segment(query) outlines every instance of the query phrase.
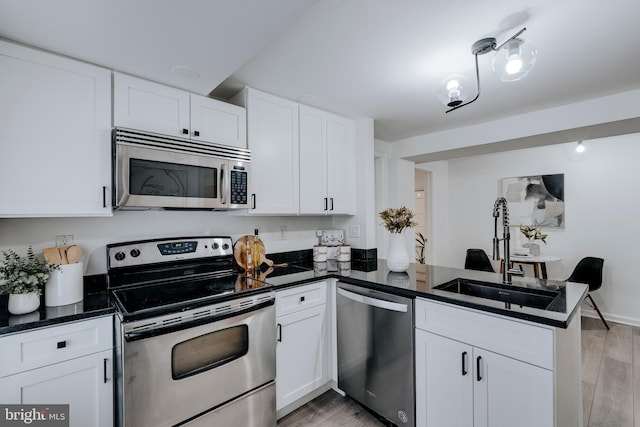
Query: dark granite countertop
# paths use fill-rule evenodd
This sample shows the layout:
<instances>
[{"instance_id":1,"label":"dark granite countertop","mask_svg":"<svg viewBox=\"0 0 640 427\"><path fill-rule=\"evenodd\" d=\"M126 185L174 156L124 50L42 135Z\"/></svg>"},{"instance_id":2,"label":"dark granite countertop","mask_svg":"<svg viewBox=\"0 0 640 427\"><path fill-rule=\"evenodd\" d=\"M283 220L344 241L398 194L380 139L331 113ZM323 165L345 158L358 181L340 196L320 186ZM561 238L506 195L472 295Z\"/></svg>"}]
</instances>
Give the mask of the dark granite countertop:
<instances>
[{"instance_id":1,"label":"dark granite countertop","mask_svg":"<svg viewBox=\"0 0 640 427\"><path fill-rule=\"evenodd\" d=\"M548 308L542 309L516 306L514 303L509 306L502 302L439 290L433 288L457 278L464 278L497 284L501 284L503 277L499 274L428 265L411 264L406 273L395 273L388 270L385 260L350 263L351 269L340 272L313 269L313 264L304 259L289 264L294 266L293 273L280 275L276 267L271 275L267 274L264 280L276 290L330 278L337 278L344 282L372 289L412 298L420 297L557 327L566 328L583 300L588 289L587 285L575 283L530 278L514 277L512 287L545 290L556 290L560 294ZM39 309L35 312L19 316L10 315L7 310L7 295L0 296L0 335L17 332L115 313L116 308L104 286L102 277L94 276L85 279L85 296L81 302L59 307L46 307L43 300Z\"/></svg>"},{"instance_id":2,"label":"dark granite countertop","mask_svg":"<svg viewBox=\"0 0 640 427\"><path fill-rule=\"evenodd\" d=\"M309 270L272 278L267 276L266 281L274 286L276 290L328 278L337 278L344 282L376 290L413 298L418 297L450 303L456 305L557 327L566 328L586 295L588 288L586 284L520 277L513 277L512 289L530 289L544 291L555 291L560 294L547 309L524 307L513 304L508 305L503 302L449 292L433 288L457 278L462 278L502 285L502 274L427 265L411 264L407 272L403 273L389 272L385 260L378 260L376 265L356 266L343 274L325 271L321 272L312 270L313 266L305 265Z\"/></svg>"},{"instance_id":3,"label":"dark granite countertop","mask_svg":"<svg viewBox=\"0 0 640 427\"><path fill-rule=\"evenodd\" d=\"M44 303L44 298L41 296L41 304L38 310L31 313L16 316L9 313L7 307L8 295L4 295L0 296L0 335L24 331L37 328L49 326L95 317L112 314L116 311L106 291L99 292L85 293L83 300L78 303L54 307L46 307Z\"/></svg>"}]
</instances>

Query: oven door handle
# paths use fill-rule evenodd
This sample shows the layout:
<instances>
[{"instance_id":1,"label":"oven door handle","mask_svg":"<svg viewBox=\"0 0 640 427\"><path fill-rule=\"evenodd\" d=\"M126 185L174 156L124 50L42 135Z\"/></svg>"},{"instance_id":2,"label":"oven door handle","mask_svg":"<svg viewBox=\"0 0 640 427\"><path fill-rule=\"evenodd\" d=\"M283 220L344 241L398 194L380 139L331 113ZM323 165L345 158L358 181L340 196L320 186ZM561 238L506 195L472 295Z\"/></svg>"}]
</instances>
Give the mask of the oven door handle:
<instances>
[{"instance_id":1,"label":"oven door handle","mask_svg":"<svg viewBox=\"0 0 640 427\"><path fill-rule=\"evenodd\" d=\"M228 311L223 314L210 316L176 323L170 325L136 331L124 332L123 336L126 342L135 341L158 336L183 330L223 320L229 318L264 309L275 304L275 300L274 298L237 310Z\"/></svg>"}]
</instances>

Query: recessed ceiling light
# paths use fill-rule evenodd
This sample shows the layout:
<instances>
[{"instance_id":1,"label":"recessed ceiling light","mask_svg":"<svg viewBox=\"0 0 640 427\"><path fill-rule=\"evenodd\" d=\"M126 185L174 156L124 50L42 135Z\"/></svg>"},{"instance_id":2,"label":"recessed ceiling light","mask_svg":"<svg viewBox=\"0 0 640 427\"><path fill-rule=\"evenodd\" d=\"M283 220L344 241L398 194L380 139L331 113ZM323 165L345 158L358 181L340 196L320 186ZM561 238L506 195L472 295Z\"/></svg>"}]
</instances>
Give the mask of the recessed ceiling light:
<instances>
[{"instance_id":1,"label":"recessed ceiling light","mask_svg":"<svg viewBox=\"0 0 640 427\"><path fill-rule=\"evenodd\" d=\"M178 76L179 77L186 79L196 79L200 77L200 73L194 69L188 66L181 65L177 65L173 67L172 68L172 72Z\"/></svg>"}]
</instances>

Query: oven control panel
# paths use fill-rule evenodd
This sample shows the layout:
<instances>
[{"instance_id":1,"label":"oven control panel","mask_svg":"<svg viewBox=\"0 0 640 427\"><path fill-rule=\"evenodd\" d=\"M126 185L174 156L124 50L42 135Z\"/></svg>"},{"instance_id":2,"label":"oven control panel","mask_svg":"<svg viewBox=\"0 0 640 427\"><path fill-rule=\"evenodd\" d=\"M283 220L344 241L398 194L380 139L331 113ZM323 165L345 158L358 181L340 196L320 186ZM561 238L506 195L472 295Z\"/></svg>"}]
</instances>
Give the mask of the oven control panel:
<instances>
[{"instance_id":1,"label":"oven control panel","mask_svg":"<svg viewBox=\"0 0 640 427\"><path fill-rule=\"evenodd\" d=\"M231 237L186 237L188 238L165 239L158 239L129 242L107 245L108 268L129 267L171 261L185 260L209 257L219 257L233 255L233 243Z\"/></svg>"}]
</instances>

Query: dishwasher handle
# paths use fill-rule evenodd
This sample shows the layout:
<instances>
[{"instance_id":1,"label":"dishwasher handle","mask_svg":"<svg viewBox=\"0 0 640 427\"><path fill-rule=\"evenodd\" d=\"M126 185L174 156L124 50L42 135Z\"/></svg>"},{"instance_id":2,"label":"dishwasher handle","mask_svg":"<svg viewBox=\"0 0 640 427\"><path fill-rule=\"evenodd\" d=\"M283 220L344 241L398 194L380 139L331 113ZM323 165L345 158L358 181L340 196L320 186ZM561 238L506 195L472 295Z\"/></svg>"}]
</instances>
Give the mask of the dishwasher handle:
<instances>
[{"instance_id":1,"label":"dishwasher handle","mask_svg":"<svg viewBox=\"0 0 640 427\"><path fill-rule=\"evenodd\" d=\"M375 307L393 311L402 312L408 312L408 305L399 303L392 302L376 298L370 297L352 292L346 290L338 287L337 292L344 297L352 300L358 302Z\"/></svg>"}]
</instances>

